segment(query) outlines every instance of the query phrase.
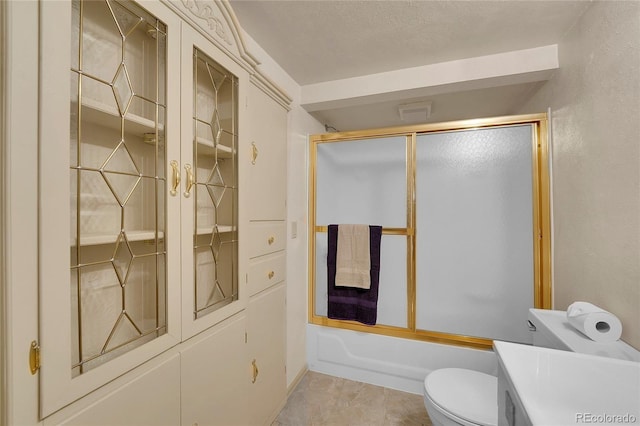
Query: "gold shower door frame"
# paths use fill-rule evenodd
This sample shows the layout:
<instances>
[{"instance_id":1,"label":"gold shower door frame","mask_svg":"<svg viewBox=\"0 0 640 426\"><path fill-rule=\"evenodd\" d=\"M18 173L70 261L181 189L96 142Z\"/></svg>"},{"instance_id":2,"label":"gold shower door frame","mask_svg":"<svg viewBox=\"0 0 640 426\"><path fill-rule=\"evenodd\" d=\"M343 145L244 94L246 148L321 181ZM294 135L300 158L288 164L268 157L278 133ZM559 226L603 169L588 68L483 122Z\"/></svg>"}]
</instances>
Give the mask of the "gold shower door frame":
<instances>
[{"instance_id":1,"label":"gold shower door frame","mask_svg":"<svg viewBox=\"0 0 640 426\"><path fill-rule=\"evenodd\" d=\"M440 132L494 128L517 125L532 125L532 167L533 223L532 230L534 249L534 308L551 309L551 258L550 195L548 138L548 118L547 113L498 117L355 131L310 135L309 204L309 295L308 301L309 323L331 327L404 338L485 349L491 349L492 339L416 329L416 240L415 236L416 216L416 142L418 135ZM407 237L407 327L383 325L368 326L354 321L336 320L315 314L316 240L317 233L327 233L327 226L316 225L316 200L317 150L318 144L401 136L406 137L407 228L383 228L382 235L403 235Z\"/></svg>"}]
</instances>

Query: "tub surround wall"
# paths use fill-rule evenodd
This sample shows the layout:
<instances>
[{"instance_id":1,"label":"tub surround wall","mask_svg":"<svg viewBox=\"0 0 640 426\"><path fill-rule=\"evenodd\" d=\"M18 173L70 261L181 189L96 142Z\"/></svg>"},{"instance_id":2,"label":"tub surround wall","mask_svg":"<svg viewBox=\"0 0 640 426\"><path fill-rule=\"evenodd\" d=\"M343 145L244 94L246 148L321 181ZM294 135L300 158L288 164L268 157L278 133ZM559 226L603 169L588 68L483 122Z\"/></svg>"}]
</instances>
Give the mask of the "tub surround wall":
<instances>
[{"instance_id":1,"label":"tub surround wall","mask_svg":"<svg viewBox=\"0 0 640 426\"><path fill-rule=\"evenodd\" d=\"M521 108L520 113L536 112L552 108L551 123L553 143L554 239L554 309L565 310L574 300L588 301L616 314L623 323L622 339L640 350L640 231L640 145L637 140L640 133L640 14L640 2L594 2L559 44L560 70Z\"/></svg>"}]
</instances>

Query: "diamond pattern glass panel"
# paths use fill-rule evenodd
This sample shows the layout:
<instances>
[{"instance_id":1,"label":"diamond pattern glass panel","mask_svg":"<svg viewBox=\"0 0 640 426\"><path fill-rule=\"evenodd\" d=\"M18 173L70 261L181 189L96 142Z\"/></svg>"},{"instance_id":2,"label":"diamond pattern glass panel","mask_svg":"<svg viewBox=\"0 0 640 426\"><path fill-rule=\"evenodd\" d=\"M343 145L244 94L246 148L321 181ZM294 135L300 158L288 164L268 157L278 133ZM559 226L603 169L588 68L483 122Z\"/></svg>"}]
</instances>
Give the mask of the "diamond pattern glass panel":
<instances>
[{"instance_id":1,"label":"diamond pattern glass panel","mask_svg":"<svg viewBox=\"0 0 640 426\"><path fill-rule=\"evenodd\" d=\"M212 185L220 186L224 187L225 185L218 163L216 163L208 180L208 183Z\"/></svg>"},{"instance_id":2,"label":"diamond pattern glass panel","mask_svg":"<svg viewBox=\"0 0 640 426\"><path fill-rule=\"evenodd\" d=\"M235 231L237 227L237 208L221 208L221 205L233 206L237 189L233 185L237 180L237 161L233 139L236 130L237 92L236 77L198 50L194 48L194 82L195 110L193 115L194 143L194 161L197 180L194 249L196 260L196 300L195 313L196 319L237 300L237 278L235 273L236 263L234 259L237 248L233 243L237 237ZM229 127L228 132L223 131L224 119ZM220 88L228 85L232 89L221 92ZM225 244L231 248L225 250Z\"/></svg>"},{"instance_id":3,"label":"diamond pattern glass panel","mask_svg":"<svg viewBox=\"0 0 640 426\"><path fill-rule=\"evenodd\" d=\"M124 233L121 233L118 240L116 245L116 249L113 258L113 264L121 284L124 284L126 280L129 267L133 258L133 255L129 247L128 242Z\"/></svg>"},{"instance_id":4,"label":"diamond pattern glass panel","mask_svg":"<svg viewBox=\"0 0 640 426\"><path fill-rule=\"evenodd\" d=\"M220 204L225 191L225 187L223 186L218 186L208 185L207 188L213 200L216 207L218 207Z\"/></svg>"},{"instance_id":5,"label":"diamond pattern glass panel","mask_svg":"<svg viewBox=\"0 0 640 426\"><path fill-rule=\"evenodd\" d=\"M214 145L217 146L220 142L221 135L222 131L222 127L221 127L219 114L217 110L216 109L213 116L211 121L211 125L213 136Z\"/></svg>"},{"instance_id":6,"label":"diamond pattern glass panel","mask_svg":"<svg viewBox=\"0 0 640 426\"><path fill-rule=\"evenodd\" d=\"M126 67L123 63L118 70L113 82L113 90L121 115L124 115L129 105L134 94Z\"/></svg>"},{"instance_id":7,"label":"diamond pattern glass panel","mask_svg":"<svg viewBox=\"0 0 640 426\"><path fill-rule=\"evenodd\" d=\"M104 171L119 172L124 174L139 175L139 171L126 146L123 140L109 158L104 167Z\"/></svg>"},{"instance_id":8,"label":"diamond pattern glass panel","mask_svg":"<svg viewBox=\"0 0 640 426\"><path fill-rule=\"evenodd\" d=\"M140 179L140 177L115 173L105 172L104 177L116 198L123 207Z\"/></svg>"},{"instance_id":9,"label":"diamond pattern glass panel","mask_svg":"<svg viewBox=\"0 0 640 426\"><path fill-rule=\"evenodd\" d=\"M213 234L211 244L212 251L214 258L215 262L216 261L220 260L219 256L222 243L222 241L219 228L215 225L213 232Z\"/></svg>"},{"instance_id":10,"label":"diamond pattern glass panel","mask_svg":"<svg viewBox=\"0 0 640 426\"><path fill-rule=\"evenodd\" d=\"M73 377L80 375L166 333L166 248L164 243L166 223L166 143L165 136L166 26L132 1L104 1L75 0L71 6L74 13L71 48L71 88L70 101L71 123L70 157L71 223L70 248L72 277L70 290L73 345L70 366Z\"/></svg>"}]
</instances>

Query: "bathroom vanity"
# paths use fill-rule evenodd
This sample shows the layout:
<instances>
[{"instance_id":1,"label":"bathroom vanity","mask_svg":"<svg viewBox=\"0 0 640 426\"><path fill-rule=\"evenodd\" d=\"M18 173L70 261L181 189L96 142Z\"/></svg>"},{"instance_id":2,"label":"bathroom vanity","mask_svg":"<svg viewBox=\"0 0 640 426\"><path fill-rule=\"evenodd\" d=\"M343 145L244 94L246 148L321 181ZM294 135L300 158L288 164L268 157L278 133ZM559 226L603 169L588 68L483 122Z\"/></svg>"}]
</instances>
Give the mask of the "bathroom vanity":
<instances>
[{"instance_id":1,"label":"bathroom vanity","mask_svg":"<svg viewBox=\"0 0 640 426\"><path fill-rule=\"evenodd\" d=\"M526 425L633 424L640 422L640 352L621 340L611 343L599 343L589 339L569 325L564 311L530 309L528 317L534 346L494 341L494 349L498 358L498 426Z\"/></svg>"},{"instance_id":2,"label":"bathroom vanity","mask_svg":"<svg viewBox=\"0 0 640 426\"><path fill-rule=\"evenodd\" d=\"M498 377L498 424L502 426L525 425L561 425L594 423L601 424L633 424L640 421L640 363L631 361L496 341L494 347L498 357L499 370Z\"/></svg>"}]
</instances>

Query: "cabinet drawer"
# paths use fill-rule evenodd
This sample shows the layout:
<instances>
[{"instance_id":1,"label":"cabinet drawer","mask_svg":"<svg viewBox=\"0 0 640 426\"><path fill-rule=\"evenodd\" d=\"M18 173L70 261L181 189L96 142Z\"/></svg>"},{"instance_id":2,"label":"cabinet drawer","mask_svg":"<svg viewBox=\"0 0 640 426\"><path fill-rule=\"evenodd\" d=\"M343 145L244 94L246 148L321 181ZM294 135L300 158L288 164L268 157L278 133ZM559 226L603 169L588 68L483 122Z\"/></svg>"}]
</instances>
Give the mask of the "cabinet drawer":
<instances>
[{"instance_id":1,"label":"cabinet drawer","mask_svg":"<svg viewBox=\"0 0 640 426\"><path fill-rule=\"evenodd\" d=\"M252 258L282 250L284 250L286 233L285 225L285 221L265 221L261 222L251 222L249 226L250 230L249 245L249 257Z\"/></svg>"},{"instance_id":2,"label":"cabinet drawer","mask_svg":"<svg viewBox=\"0 0 640 426\"><path fill-rule=\"evenodd\" d=\"M249 269L249 295L251 296L275 284L284 280L286 269L286 259L284 251L278 252L254 259L250 262Z\"/></svg>"}]
</instances>

